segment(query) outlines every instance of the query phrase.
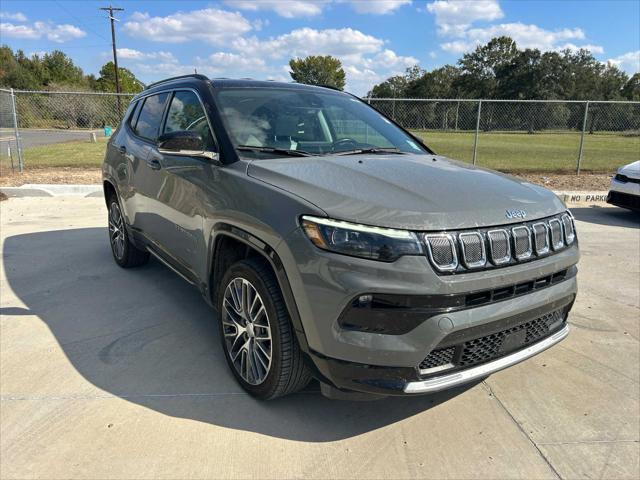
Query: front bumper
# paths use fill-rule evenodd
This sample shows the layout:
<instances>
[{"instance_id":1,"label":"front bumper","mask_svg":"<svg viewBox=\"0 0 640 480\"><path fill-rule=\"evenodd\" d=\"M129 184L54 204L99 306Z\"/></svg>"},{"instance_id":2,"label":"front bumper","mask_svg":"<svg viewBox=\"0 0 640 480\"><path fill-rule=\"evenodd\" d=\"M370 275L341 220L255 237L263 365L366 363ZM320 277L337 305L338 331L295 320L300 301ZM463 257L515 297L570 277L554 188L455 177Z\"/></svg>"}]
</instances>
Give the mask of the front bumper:
<instances>
[{"instance_id":1,"label":"front bumper","mask_svg":"<svg viewBox=\"0 0 640 480\"><path fill-rule=\"evenodd\" d=\"M564 308L564 320L577 294L576 266L580 256L577 243L555 254L523 264L498 269L443 276L436 274L424 256L402 257L394 263L377 262L320 251L297 228L276 249L286 272L301 322L298 334L304 337L305 348L318 378L340 389L383 394L407 394L406 387L411 384L417 385L435 379L422 374L419 365L446 338L464 331L481 331L483 335L495 326L517 320L523 322L552 311ZM406 298L406 302L399 302L400 308L381 315L387 326L397 318L396 329L379 330L377 321L368 322L361 316L355 328L352 316L345 323L343 313L362 295L384 298ZM554 278L559 272L565 272L566 276L541 288L533 288L521 294L517 293L522 285ZM491 300L474 304L470 292L490 292ZM433 299L449 299L439 305L445 309L430 309L429 302ZM464 298L466 303L460 308L447 302L452 298ZM499 297L506 289L511 292L508 297ZM454 373L444 371L437 376ZM461 382L467 382L463 374Z\"/></svg>"},{"instance_id":2,"label":"front bumper","mask_svg":"<svg viewBox=\"0 0 640 480\"><path fill-rule=\"evenodd\" d=\"M404 392L409 394L426 393L431 393L447 389L452 388L485 378L486 376L516 364L529 358L547 349L563 340L569 334L569 325L565 323L565 326L558 332L528 347L501 358L495 360L481 365L453 373L435 377L425 380L415 381L406 383L403 388Z\"/></svg>"},{"instance_id":3,"label":"front bumper","mask_svg":"<svg viewBox=\"0 0 640 480\"><path fill-rule=\"evenodd\" d=\"M319 378L343 391L353 391L381 395L398 395L430 393L455 387L480 380L493 373L530 358L564 339L568 333L567 317L575 298L573 294L538 308L495 322L457 331L447 336L425 359L429 358L443 345L458 352L451 364L443 368L422 369L423 365L411 367L387 367L361 364L333 359L312 351L311 356ZM535 321L556 315L558 320L546 331L529 340L529 335L540 327ZM509 332L522 332L522 343L510 346L504 351L498 347L507 346L505 339ZM465 357L470 366L463 366Z\"/></svg>"},{"instance_id":4,"label":"front bumper","mask_svg":"<svg viewBox=\"0 0 640 480\"><path fill-rule=\"evenodd\" d=\"M624 208L635 210L640 210L640 182L639 184L636 178L626 182L621 182L614 177L611 181L610 190L607 196L607 203Z\"/></svg>"}]
</instances>

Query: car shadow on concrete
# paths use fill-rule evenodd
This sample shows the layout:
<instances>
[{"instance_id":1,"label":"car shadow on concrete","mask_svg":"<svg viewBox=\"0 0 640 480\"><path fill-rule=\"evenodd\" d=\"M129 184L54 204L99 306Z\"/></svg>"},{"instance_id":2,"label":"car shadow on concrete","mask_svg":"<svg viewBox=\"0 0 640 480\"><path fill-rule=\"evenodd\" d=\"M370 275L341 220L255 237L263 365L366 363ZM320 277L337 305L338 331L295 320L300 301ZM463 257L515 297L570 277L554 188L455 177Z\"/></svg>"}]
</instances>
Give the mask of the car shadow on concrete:
<instances>
[{"instance_id":1,"label":"car shadow on concrete","mask_svg":"<svg viewBox=\"0 0 640 480\"><path fill-rule=\"evenodd\" d=\"M347 438L401 421L445 402L473 386L428 396L395 397L369 402L335 401L320 396L318 382L313 383L303 392L268 402L257 401L242 391L229 371L221 348L215 314L195 289L159 263L153 261L141 268L125 270L116 266L110 254L106 228L84 228L17 235L5 239L3 258L9 286L27 308L7 307L1 313L14 316L36 315L48 326L73 367L89 382L99 389L95 395L111 394L167 415L299 441L324 442ZM63 385L47 386L57 395L75 395Z\"/></svg>"},{"instance_id":2,"label":"car shadow on concrete","mask_svg":"<svg viewBox=\"0 0 640 480\"><path fill-rule=\"evenodd\" d=\"M570 209L576 220L601 225L614 226L627 228L640 229L640 212L637 212L617 207L605 207L594 206L590 207L571 208Z\"/></svg>"}]
</instances>

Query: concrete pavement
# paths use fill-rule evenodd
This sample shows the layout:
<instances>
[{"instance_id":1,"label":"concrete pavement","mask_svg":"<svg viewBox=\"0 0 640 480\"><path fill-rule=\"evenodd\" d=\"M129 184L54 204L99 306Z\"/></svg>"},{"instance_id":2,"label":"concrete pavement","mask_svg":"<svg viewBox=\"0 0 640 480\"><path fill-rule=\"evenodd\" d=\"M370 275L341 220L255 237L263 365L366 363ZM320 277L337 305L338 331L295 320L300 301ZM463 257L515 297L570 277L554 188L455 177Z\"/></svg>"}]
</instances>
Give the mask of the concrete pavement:
<instances>
[{"instance_id":1,"label":"concrete pavement","mask_svg":"<svg viewBox=\"0 0 640 480\"><path fill-rule=\"evenodd\" d=\"M564 342L534 358L466 389L427 397L399 398L363 403L324 400L316 384L299 394L263 404L244 394L226 368L213 313L193 288L155 261L137 270L122 270L111 260L106 231L106 210L100 198L13 198L0 204L2 263L0 267L0 477L5 478L542 478L637 478L640 474L640 218L617 208L574 208L583 256L579 272L580 294L570 318L572 332Z\"/></svg>"}]
</instances>

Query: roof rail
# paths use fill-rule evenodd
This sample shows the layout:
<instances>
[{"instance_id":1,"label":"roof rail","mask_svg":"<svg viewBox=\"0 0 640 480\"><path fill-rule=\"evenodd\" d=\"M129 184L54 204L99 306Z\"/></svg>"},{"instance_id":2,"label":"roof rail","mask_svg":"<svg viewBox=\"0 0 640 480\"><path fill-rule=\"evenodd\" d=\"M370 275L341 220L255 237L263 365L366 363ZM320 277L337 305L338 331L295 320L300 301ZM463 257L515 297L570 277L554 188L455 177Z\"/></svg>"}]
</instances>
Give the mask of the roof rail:
<instances>
[{"instance_id":1,"label":"roof rail","mask_svg":"<svg viewBox=\"0 0 640 480\"><path fill-rule=\"evenodd\" d=\"M194 74L196 73L192 74L188 74L179 76L172 77L159 81L149 84L145 87L145 90L161 84L167 82L179 79L186 78L191 78L208 81L210 79L204 75L200 74Z\"/></svg>"},{"instance_id":2,"label":"roof rail","mask_svg":"<svg viewBox=\"0 0 640 480\"><path fill-rule=\"evenodd\" d=\"M325 88L334 90L343 92L344 91L340 88L332 85L324 84L318 84L315 86L319 86Z\"/></svg>"}]
</instances>

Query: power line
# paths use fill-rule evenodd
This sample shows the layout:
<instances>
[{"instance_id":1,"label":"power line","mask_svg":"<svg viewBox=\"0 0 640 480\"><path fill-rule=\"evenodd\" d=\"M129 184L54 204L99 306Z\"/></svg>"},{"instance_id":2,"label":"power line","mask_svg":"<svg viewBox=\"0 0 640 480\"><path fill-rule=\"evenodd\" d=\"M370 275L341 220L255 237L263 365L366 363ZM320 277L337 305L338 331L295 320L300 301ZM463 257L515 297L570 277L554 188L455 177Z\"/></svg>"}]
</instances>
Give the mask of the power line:
<instances>
[{"instance_id":1,"label":"power line","mask_svg":"<svg viewBox=\"0 0 640 480\"><path fill-rule=\"evenodd\" d=\"M115 29L114 22L118 20L114 16L114 11L125 11L121 8L114 7L110 5L109 7L103 7L98 9L100 10L109 11L109 16L111 28L112 43L113 57L114 61L115 79L116 93L121 93L120 89L119 76L119 70L117 60L117 54L115 34ZM120 96L118 96L117 99L118 114L120 118L122 115L121 111Z\"/></svg>"},{"instance_id":2,"label":"power line","mask_svg":"<svg viewBox=\"0 0 640 480\"><path fill-rule=\"evenodd\" d=\"M57 0L55 0L55 3L70 16L92 33L97 36L107 41L108 41L108 38L97 32L92 28L89 27L88 23L84 21L79 17L66 8L64 5Z\"/></svg>"}]
</instances>

